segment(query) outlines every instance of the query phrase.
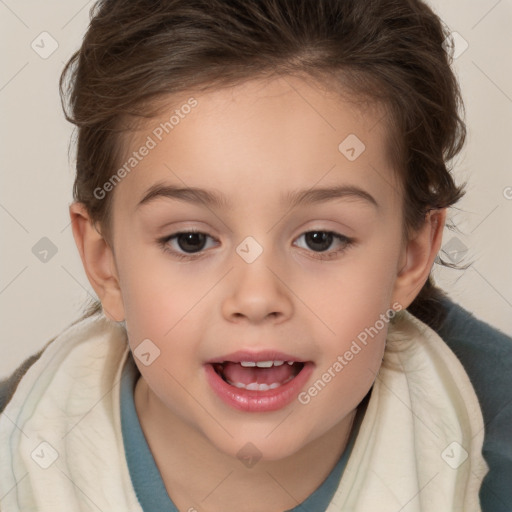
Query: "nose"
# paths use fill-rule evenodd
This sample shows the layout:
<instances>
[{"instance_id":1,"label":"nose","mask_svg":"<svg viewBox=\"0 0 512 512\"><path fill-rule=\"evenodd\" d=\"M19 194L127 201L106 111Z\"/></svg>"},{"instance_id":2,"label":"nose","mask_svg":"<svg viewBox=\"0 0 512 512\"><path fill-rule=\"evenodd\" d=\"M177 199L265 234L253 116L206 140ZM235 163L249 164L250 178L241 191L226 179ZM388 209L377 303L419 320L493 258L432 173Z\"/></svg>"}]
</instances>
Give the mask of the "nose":
<instances>
[{"instance_id":1,"label":"nose","mask_svg":"<svg viewBox=\"0 0 512 512\"><path fill-rule=\"evenodd\" d=\"M268 267L264 258L260 257L257 261L249 264L242 261L236 264L236 269L231 274L232 284L227 295L223 301L222 308L222 314L229 322L246 322L255 324L267 322L280 323L290 318L293 312L293 304L291 300L291 291L286 285L286 279L282 277L274 270Z\"/></svg>"}]
</instances>

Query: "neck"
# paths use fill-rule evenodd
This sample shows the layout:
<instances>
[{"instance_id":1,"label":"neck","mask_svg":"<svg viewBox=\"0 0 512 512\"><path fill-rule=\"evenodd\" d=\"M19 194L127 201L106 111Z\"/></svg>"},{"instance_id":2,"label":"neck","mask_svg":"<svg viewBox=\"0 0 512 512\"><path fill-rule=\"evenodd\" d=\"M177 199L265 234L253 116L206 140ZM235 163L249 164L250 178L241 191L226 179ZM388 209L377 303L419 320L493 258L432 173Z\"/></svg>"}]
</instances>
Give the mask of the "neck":
<instances>
[{"instance_id":1,"label":"neck","mask_svg":"<svg viewBox=\"0 0 512 512\"><path fill-rule=\"evenodd\" d=\"M192 428L170 412L149 388L143 378L139 378L135 390L135 405L141 426L169 496L180 511L192 511L198 509L204 512L278 512L295 508L315 491L324 481L336 464L347 445L356 410L347 415L341 422L321 436L307 444L294 454L279 460L261 460L253 467L245 467L239 460L219 450L200 432Z\"/></svg>"}]
</instances>

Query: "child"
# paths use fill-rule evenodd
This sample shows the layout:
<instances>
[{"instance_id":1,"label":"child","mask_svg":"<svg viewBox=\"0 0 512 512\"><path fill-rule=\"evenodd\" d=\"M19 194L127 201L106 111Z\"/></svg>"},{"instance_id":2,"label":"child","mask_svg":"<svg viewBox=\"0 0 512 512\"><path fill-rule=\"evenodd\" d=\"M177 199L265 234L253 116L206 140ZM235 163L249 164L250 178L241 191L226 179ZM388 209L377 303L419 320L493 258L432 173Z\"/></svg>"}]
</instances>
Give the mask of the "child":
<instances>
[{"instance_id":1,"label":"child","mask_svg":"<svg viewBox=\"0 0 512 512\"><path fill-rule=\"evenodd\" d=\"M465 127L458 114L459 90L442 43L447 35L437 17L420 0L173 0L103 0L96 5L83 45L64 70L61 89L70 91L69 119L78 126L77 171L71 215L74 236L88 278L101 301L18 370L6 386L5 408L0 420L0 504L2 511L202 511L209 512L354 511L510 511L512 466L510 435L510 340L449 302L428 277L440 244L447 209L463 195L445 165L463 146Z\"/></svg>"}]
</instances>

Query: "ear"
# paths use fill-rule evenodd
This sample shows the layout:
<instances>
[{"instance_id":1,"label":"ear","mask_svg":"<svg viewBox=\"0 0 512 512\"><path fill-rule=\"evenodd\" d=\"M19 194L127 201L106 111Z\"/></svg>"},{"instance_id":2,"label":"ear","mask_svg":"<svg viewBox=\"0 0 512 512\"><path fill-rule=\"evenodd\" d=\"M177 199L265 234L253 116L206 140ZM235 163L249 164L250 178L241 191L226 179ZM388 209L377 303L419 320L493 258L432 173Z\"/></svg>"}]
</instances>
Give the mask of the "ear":
<instances>
[{"instance_id":1,"label":"ear","mask_svg":"<svg viewBox=\"0 0 512 512\"><path fill-rule=\"evenodd\" d=\"M439 251L441 246L443 230L446 219L446 209L438 209L429 211L422 226L408 241L402 252L397 276L394 287L392 303L397 302L402 305L403 309L407 308L413 301L418 294L428 278L436 256Z\"/></svg>"},{"instance_id":2,"label":"ear","mask_svg":"<svg viewBox=\"0 0 512 512\"><path fill-rule=\"evenodd\" d=\"M73 235L88 279L100 300L104 311L107 317L114 321L119 322L123 321L125 316L118 276L113 251L91 220L88 211L83 203L75 202L69 206Z\"/></svg>"}]
</instances>

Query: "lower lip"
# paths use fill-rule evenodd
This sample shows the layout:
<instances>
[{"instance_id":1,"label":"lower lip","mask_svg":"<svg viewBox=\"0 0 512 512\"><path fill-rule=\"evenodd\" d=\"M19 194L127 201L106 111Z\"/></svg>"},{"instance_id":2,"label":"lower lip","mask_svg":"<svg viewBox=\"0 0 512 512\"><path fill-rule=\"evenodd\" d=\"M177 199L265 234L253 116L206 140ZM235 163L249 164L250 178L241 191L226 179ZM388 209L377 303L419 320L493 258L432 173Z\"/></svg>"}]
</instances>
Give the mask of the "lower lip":
<instances>
[{"instance_id":1,"label":"lower lip","mask_svg":"<svg viewBox=\"0 0 512 512\"><path fill-rule=\"evenodd\" d=\"M278 410L283 408L290 404L297 396L308 380L313 370L313 363L308 362L294 378L285 384L275 389L264 391L248 390L230 385L222 379L213 368L212 364L206 364L205 368L207 380L214 392L228 405L236 409L247 412L266 412Z\"/></svg>"}]
</instances>

